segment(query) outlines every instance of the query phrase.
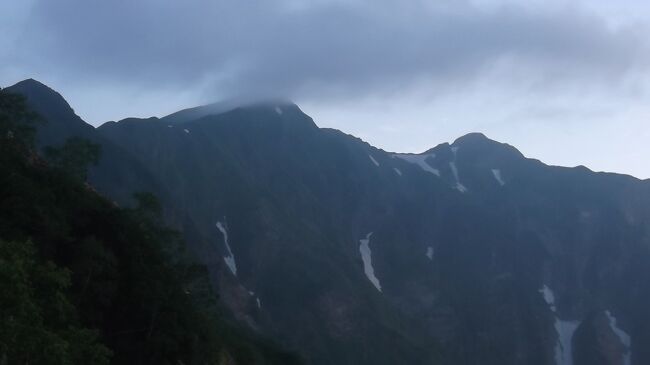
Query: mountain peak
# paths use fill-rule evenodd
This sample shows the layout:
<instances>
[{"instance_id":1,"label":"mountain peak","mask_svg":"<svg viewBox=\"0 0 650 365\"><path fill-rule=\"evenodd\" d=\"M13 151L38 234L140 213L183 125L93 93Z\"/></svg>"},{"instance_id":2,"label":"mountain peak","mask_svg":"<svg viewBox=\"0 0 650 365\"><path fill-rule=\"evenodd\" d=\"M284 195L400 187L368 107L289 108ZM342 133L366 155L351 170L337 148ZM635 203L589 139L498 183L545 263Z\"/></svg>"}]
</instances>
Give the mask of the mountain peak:
<instances>
[{"instance_id":1,"label":"mountain peak","mask_svg":"<svg viewBox=\"0 0 650 365\"><path fill-rule=\"evenodd\" d=\"M65 101L63 97L56 91L45 84L39 81L32 78L28 78L4 89L12 92L19 93L29 97L28 93L29 94L33 95L55 97L59 98L64 101Z\"/></svg>"},{"instance_id":2,"label":"mountain peak","mask_svg":"<svg viewBox=\"0 0 650 365\"><path fill-rule=\"evenodd\" d=\"M456 139L451 145L460 145L480 143L499 143L487 137L484 133L477 132L473 132L464 135Z\"/></svg>"},{"instance_id":3,"label":"mountain peak","mask_svg":"<svg viewBox=\"0 0 650 365\"><path fill-rule=\"evenodd\" d=\"M48 145L56 145L62 143L70 136L82 136L86 138L92 134L93 127L83 121L74 111L65 99L56 91L41 82L30 78L19 82L14 85L3 89L9 92L19 94L25 97L28 105L46 121L44 125L39 127L37 135L37 145L41 146Z\"/></svg>"},{"instance_id":4,"label":"mountain peak","mask_svg":"<svg viewBox=\"0 0 650 365\"><path fill-rule=\"evenodd\" d=\"M481 151L485 152L498 150L503 151L508 151L517 155L522 155L519 151L511 145L494 140L491 139L482 133L475 132L473 133L469 133L456 139L451 145L454 147L461 147L465 149L473 150L478 152Z\"/></svg>"},{"instance_id":5,"label":"mountain peak","mask_svg":"<svg viewBox=\"0 0 650 365\"><path fill-rule=\"evenodd\" d=\"M474 156L482 158L489 156L502 156L499 158L521 158L524 156L515 148L508 144L493 140L482 133L476 132L472 132L464 135L458 138L452 143L442 143L426 151L423 154L435 153L439 156L450 156L460 149L465 156Z\"/></svg>"},{"instance_id":6,"label":"mountain peak","mask_svg":"<svg viewBox=\"0 0 650 365\"><path fill-rule=\"evenodd\" d=\"M20 94L27 98L30 103L37 111L41 112L45 109L56 111L56 112L65 114L74 113L71 107L61 94L56 91L45 84L35 79L30 78L19 82L5 89L10 92Z\"/></svg>"},{"instance_id":7,"label":"mountain peak","mask_svg":"<svg viewBox=\"0 0 650 365\"><path fill-rule=\"evenodd\" d=\"M169 124L173 124L187 122L202 118L207 116L220 114L239 108L246 108L258 106L271 107L276 108L295 107L296 105L289 101L280 99L274 100L258 101L254 102L249 100L237 99L226 100L184 109L161 118L161 120Z\"/></svg>"},{"instance_id":8,"label":"mountain peak","mask_svg":"<svg viewBox=\"0 0 650 365\"><path fill-rule=\"evenodd\" d=\"M52 89L43 83L39 81L32 78L28 78L19 82L12 86L13 87L39 87L54 91Z\"/></svg>"}]
</instances>

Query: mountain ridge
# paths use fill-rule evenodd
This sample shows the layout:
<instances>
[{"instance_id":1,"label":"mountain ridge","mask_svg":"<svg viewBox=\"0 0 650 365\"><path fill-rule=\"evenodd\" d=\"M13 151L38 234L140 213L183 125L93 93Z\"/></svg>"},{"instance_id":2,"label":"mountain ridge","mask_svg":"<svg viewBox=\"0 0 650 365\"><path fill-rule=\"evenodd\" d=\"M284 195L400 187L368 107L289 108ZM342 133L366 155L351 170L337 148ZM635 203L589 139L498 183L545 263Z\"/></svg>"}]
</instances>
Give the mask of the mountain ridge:
<instances>
[{"instance_id":1,"label":"mountain ridge","mask_svg":"<svg viewBox=\"0 0 650 365\"><path fill-rule=\"evenodd\" d=\"M265 334L281 339L286 347L299 349L311 364L344 363L367 364L413 363L554 364L558 356L567 357L568 345L576 332L576 365L583 365L595 335L608 340L608 358L623 360L630 352L632 364L645 364L650 358L642 343L650 338L650 323L643 305L650 305L650 294L642 279L650 274L650 232L650 189L646 181L578 168L553 167L523 156L516 148L474 133L437 146L421 154L389 153L343 132L318 126L297 108L277 112L273 106L260 106L207 116L170 127L158 119L104 124L95 131L137 161L160 186L152 187L176 213L176 220L186 227L190 248L205 261L221 297L240 321ZM631 342L615 346L618 330L628 334ZM616 319L617 328L602 322L606 311ZM114 181L95 181L110 186ZM236 273L227 263L236 264Z\"/></svg>"},{"instance_id":2,"label":"mountain ridge","mask_svg":"<svg viewBox=\"0 0 650 365\"><path fill-rule=\"evenodd\" d=\"M79 117L75 115L84 125L98 130L107 124L139 122L151 122L156 121L164 123L173 124L196 121L208 117L230 112L236 109L242 109L262 107L272 108L279 107L287 107L297 109L304 114L296 104L286 99L269 99L253 101L245 99L238 100L236 99L211 103L183 109L162 117L129 117L116 121L107 121L95 127L85 122ZM466 144L500 145L511 149L524 156L518 149L510 144L491 139L482 132L468 132L452 141L440 143L422 152L412 152L386 151L380 147L376 147L365 141L370 146L387 153L409 155L424 155L435 151L446 145L450 146ZM47 99L54 97L63 103L70 111L75 112L60 93L41 82L32 78L28 78L6 88L6 90L13 91L29 97L34 91L42 95L50 94ZM598 173L628 176L640 181L650 181L650 179L642 179L629 174L610 171L595 171L584 165L568 166L547 164L535 157L524 157L531 160L539 161L550 167L556 167L572 169L578 169L585 168L594 173ZM331 129L353 137L358 138L346 132L333 128L316 126L320 129Z\"/></svg>"}]
</instances>

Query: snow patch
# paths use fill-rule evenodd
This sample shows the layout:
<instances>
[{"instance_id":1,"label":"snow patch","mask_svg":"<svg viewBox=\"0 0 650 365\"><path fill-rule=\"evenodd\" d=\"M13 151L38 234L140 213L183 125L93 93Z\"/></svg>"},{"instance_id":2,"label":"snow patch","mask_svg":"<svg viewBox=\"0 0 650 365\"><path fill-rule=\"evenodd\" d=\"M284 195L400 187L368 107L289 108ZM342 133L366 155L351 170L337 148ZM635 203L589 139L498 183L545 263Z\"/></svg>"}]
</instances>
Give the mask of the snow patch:
<instances>
[{"instance_id":1,"label":"snow patch","mask_svg":"<svg viewBox=\"0 0 650 365\"><path fill-rule=\"evenodd\" d=\"M184 129L184 131L187 135L188 134L191 132L187 129Z\"/></svg>"},{"instance_id":2,"label":"snow patch","mask_svg":"<svg viewBox=\"0 0 650 365\"><path fill-rule=\"evenodd\" d=\"M579 321L566 320L560 320L556 315L554 327L558 336L557 342L555 348L555 361L556 365L572 365L573 361L572 356L572 338L575 331L579 325ZM555 297L553 292L546 284L538 291L543 295L544 299L553 313L555 314L556 312Z\"/></svg>"},{"instance_id":3,"label":"snow patch","mask_svg":"<svg viewBox=\"0 0 650 365\"><path fill-rule=\"evenodd\" d=\"M168 128L172 128L174 126L170 125L167 125Z\"/></svg>"},{"instance_id":4,"label":"snow patch","mask_svg":"<svg viewBox=\"0 0 650 365\"><path fill-rule=\"evenodd\" d=\"M259 297L257 297L256 300L256 302L258 309L261 309L261 302Z\"/></svg>"},{"instance_id":5,"label":"snow patch","mask_svg":"<svg viewBox=\"0 0 650 365\"><path fill-rule=\"evenodd\" d=\"M281 108L276 106L275 108L275 112L279 115L282 115L283 113L282 109Z\"/></svg>"},{"instance_id":6,"label":"snow patch","mask_svg":"<svg viewBox=\"0 0 650 365\"><path fill-rule=\"evenodd\" d=\"M491 170L494 177L501 186L503 186L505 185L505 181L502 179L501 172L499 169L493 169Z\"/></svg>"},{"instance_id":7,"label":"snow patch","mask_svg":"<svg viewBox=\"0 0 650 365\"><path fill-rule=\"evenodd\" d=\"M369 154L368 156L373 163L377 166L379 166L380 165L378 161L376 161L376 160L373 156Z\"/></svg>"},{"instance_id":8,"label":"snow patch","mask_svg":"<svg viewBox=\"0 0 650 365\"><path fill-rule=\"evenodd\" d=\"M359 250L361 254L364 267L365 274L369 280L376 288L380 292L382 291L380 283L378 279L374 273L374 269L372 265L371 256L371 250L369 245L371 237L373 233L371 232L367 234L365 239L361 239L360 242Z\"/></svg>"},{"instance_id":9,"label":"snow patch","mask_svg":"<svg viewBox=\"0 0 650 365\"><path fill-rule=\"evenodd\" d=\"M631 361L631 337L624 331L619 327L616 318L612 315L610 311L604 311L609 321L609 324L611 328L618 337L625 348L625 351L623 357L623 365L630 365Z\"/></svg>"},{"instance_id":10,"label":"snow patch","mask_svg":"<svg viewBox=\"0 0 650 365\"><path fill-rule=\"evenodd\" d=\"M449 163L449 165L455 180L455 188L462 193L464 193L468 191L468 190L464 185L460 183L459 179L458 170L456 165L457 153L459 149L459 147L455 146L457 147L451 147L451 150L454 156L453 161Z\"/></svg>"},{"instance_id":11,"label":"snow patch","mask_svg":"<svg viewBox=\"0 0 650 365\"><path fill-rule=\"evenodd\" d=\"M553 291L546 285L544 285L542 289L538 291L543 294L544 299L549 306L553 313L556 309L555 304L555 299Z\"/></svg>"},{"instance_id":12,"label":"snow patch","mask_svg":"<svg viewBox=\"0 0 650 365\"><path fill-rule=\"evenodd\" d=\"M425 171L433 174L439 177L441 173L436 169L429 165L426 161L427 158L435 158L435 154L431 153L429 154L420 155L414 154L397 154L391 155L395 158L398 158L403 160L412 164L418 165L421 169Z\"/></svg>"},{"instance_id":13,"label":"snow patch","mask_svg":"<svg viewBox=\"0 0 650 365\"><path fill-rule=\"evenodd\" d=\"M455 162L450 162L449 165L455 180L455 188L462 193L464 193L468 191L468 190L464 185L459 182L458 171Z\"/></svg>"},{"instance_id":14,"label":"snow patch","mask_svg":"<svg viewBox=\"0 0 650 365\"><path fill-rule=\"evenodd\" d=\"M234 276L238 275L237 274L237 269L234 255L229 244L227 228L225 224L221 222L216 222L216 226L223 236L225 245L226 246L227 256L224 256L224 260L226 264Z\"/></svg>"},{"instance_id":15,"label":"snow patch","mask_svg":"<svg viewBox=\"0 0 650 365\"><path fill-rule=\"evenodd\" d=\"M555 349L555 357L557 365L573 365L572 350L572 337L579 324L579 321L564 321L556 318L555 327L558 334L558 342Z\"/></svg>"},{"instance_id":16,"label":"snow patch","mask_svg":"<svg viewBox=\"0 0 650 365\"><path fill-rule=\"evenodd\" d=\"M428 248L427 246L426 254L425 254L429 260L433 260L434 254L434 248L430 246Z\"/></svg>"},{"instance_id":17,"label":"snow patch","mask_svg":"<svg viewBox=\"0 0 650 365\"><path fill-rule=\"evenodd\" d=\"M397 175L402 176L402 172L397 168L394 168L394 172L395 171Z\"/></svg>"}]
</instances>

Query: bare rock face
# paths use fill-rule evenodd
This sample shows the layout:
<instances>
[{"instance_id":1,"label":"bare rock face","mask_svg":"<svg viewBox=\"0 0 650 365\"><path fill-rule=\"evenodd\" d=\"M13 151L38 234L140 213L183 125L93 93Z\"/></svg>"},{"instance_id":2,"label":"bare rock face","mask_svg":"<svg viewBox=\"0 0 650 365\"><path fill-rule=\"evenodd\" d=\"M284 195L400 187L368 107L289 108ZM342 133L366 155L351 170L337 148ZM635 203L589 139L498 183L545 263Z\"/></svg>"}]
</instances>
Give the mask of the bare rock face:
<instances>
[{"instance_id":1,"label":"bare rock face","mask_svg":"<svg viewBox=\"0 0 650 365\"><path fill-rule=\"evenodd\" d=\"M621 339L616 329L612 327L612 322L609 315L605 312L601 311L591 315L585 319L576 332L574 339L574 365L628 365L630 360L628 345L624 343L626 339Z\"/></svg>"}]
</instances>

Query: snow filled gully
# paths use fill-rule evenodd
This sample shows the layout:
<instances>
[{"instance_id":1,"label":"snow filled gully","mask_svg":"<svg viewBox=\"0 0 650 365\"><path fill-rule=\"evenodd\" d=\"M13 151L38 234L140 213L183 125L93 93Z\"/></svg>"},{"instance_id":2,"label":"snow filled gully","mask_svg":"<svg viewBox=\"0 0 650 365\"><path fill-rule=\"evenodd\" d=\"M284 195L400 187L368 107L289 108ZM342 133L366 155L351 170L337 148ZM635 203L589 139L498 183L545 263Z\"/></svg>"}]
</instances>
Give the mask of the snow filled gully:
<instances>
[{"instance_id":1,"label":"snow filled gully","mask_svg":"<svg viewBox=\"0 0 650 365\"><path fill-rule=\"evenodd\" d=\"M217 229L222 233L227 254L227 255L223 257L225 262L227 266L234 276L237 276L237 269L234 255L229 244L228 232L226 224L222 222L218 221L216 224Z\"/></svg>"},{"instance_id":2,"label":"snow filled gully","mask_svg":"<svg viewBox=\"0 0 650 365\"><path fill-rule=\"evenodd\" d=\"M375 275L373 266L372 265L372 254L370 246L370 239L373 233L371 232L366 235L366 237L360 240L359 249L363 263L364 268L364 272L366 276L376 289L380 292L382 291L380 283L378 279Z\"/></svg>"},{"instance_id":3,"label":"snow filled gully","mask_svg":"<svg viewBox=\"0 0 650 365\"><path fill-rule=\"evenodd\" d=\"M555 321L554 326L558 336L558 339L555 348L555 361L556 365L573 365L572 352L572 338L574 333L579 325L579 321L569 320L562 320L557 317L556 311L555 296L552 290L548 286L544 285L539 291L543 296L550 309L555 315Z\"/></svg>"}]
</instances>

